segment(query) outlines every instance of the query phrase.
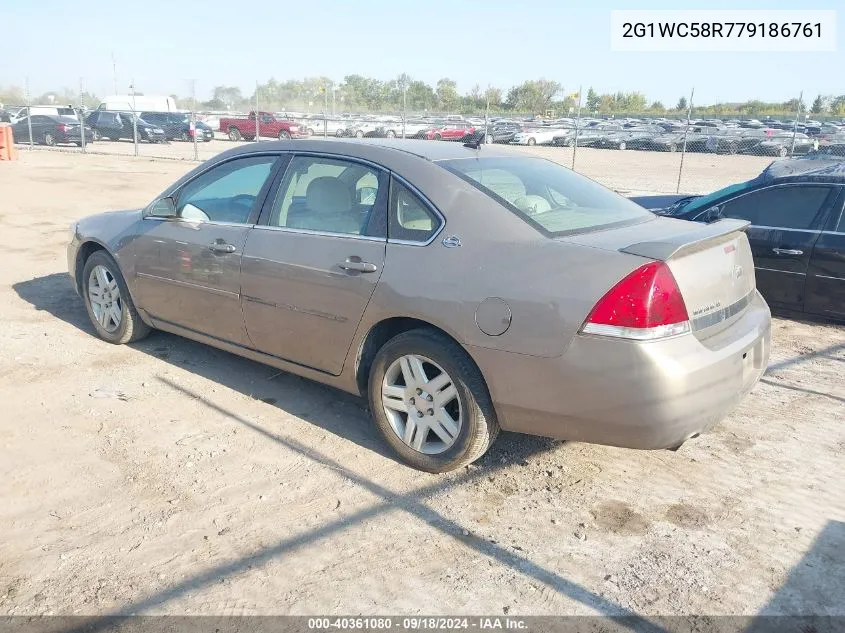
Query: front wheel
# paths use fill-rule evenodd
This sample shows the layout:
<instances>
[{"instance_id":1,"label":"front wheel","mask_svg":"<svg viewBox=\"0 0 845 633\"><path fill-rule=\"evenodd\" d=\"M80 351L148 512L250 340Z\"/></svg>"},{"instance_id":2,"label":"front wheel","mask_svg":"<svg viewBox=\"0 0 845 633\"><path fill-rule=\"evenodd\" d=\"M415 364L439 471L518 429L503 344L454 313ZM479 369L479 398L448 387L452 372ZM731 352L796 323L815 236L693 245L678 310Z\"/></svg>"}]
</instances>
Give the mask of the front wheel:
<instances>
[{"instance_id":1,"label":"front wheel","mask_svg":"<svg viewBox=\"0 0 845 633\"><path fill-rule=\"evenodd\" d=\"M536 141L533 137L528 139L527 143L529 146L533 146L536 145Z\"/></svg>"},{"instance_id":2,"label":"front wheel","mask_svg":"<svg viewBox=\"0 0 845 633\"><path fill-rule=\"evenodd\" d=\"M228 131L228 138L232 141L238 142L242 140L242 135L240 131L235 127L231 127Z\"/></svg>"},{"instance_id":3,"label":"front wheel","mask_svg":"<svg viewBox=\"0 0 845 633\"><path fill-rule=\"evenodd\" d=\"M98 141L102 139L101 135L100 134L97 130L93 130L92 135L92 137L94 141Z\"/></svg>"},{"instance_id":4,"label":"front wheel","mask_svg":"<svg viewBox=\"0 0 845 633\"><path fill-rule=\"evenodd\" d=\"M180 135L180 139L181 141L186 142L190 140L190 139L189 135L187 131L183 131Z\"/></svg>"},{"instance_id":5,"label":"front wheel","mask_svg":"<svg viewBox=\"0 0 845 633\"><path fill-rule=\"evenodd\" d=\"M778 156L781 157L787 157L789 153L788 149L785 147L780 147L778 151Z\"/></svg>"},{"instance_id":6,"label":"front wheel","mask_svg":"<svg viewBox=\"0 0 845 633\"><path fill-rule=\"evenodd\" d=\"M364 136L364 132L361 130L357 130L355 133L355 137L358 138L363 138Z\"/></svg>"},{"instance_id":7,"label":"front wheel","mask_svg":"<svg viewBox=\"0 0 845 633\"><path fill-rule=\"evenodd\" d=\"M396 135L395 131L391 130L387 130L385 136L386 134L386 138L392 138L396 137Z\"/></svg>"},{"instance_id":8,"label":"front wheel","mask_svg":"<svg viewBox=\"0 0 845 633\"><path fill-rule=\"evenodd\" d=\"M281 130L278 135L278 139L281 140L288 140L291 138L290 133L284 130ZM309 134L311 133L309 130Z\"/></svg>"},{"instance_id":9,"label":"front wheel","mask_svg":"<svg viewBox=\"0 0 845 633\"><path fill-rule=\"evenodd\" d=\"M619 142L618 145L618 149L622 151L626 150L626 146L627 147L625 142Z\"/></svg>"},{"instance_id":10,"label":"front wheel","mask_svg":"<svg viewBox=\"0 0 845 633\"><path fill-rule=\"evenodd\" d=\"M474 461L482 456L495 441L499 428L488 389L480 372L467 353L445 335L429 329L418 329L399 334L384 345L377 354L370 371L368 393L373 420L385 440L404 462L417 469L434 473L451 471Z\"/></svg>"},{"instance_id":11,"label":"front wheel","mask_svg":"<svg viewBox=\"0 0 845 633\"><path fill-rule=\"evenodd\" d=\"M85 263L82 275L82 292L89 317L96 330L99 337L108 342L115 344L122 344L137 341L149 334L150 328L141 319L137 312L119 268L113 258L102 250L92 254Z\"/></svg>"}]
</instances>

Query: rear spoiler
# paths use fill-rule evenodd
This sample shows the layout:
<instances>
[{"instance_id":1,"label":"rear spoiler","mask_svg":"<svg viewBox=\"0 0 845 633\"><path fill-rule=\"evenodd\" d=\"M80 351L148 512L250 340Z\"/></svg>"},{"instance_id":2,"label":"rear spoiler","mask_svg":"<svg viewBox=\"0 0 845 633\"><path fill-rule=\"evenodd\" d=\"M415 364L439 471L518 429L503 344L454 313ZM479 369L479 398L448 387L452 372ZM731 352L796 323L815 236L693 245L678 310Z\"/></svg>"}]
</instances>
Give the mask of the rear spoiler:
<instances>
[{"instance_id":1,"label":"rear spoiler","mask_svg":"<svg viewBox=\"0 0 845 633\"><path fill-rule=\"evenodd\" d=\"M751 222L745 220L731 219L722 219L711 224L701 225L695 230L657 241L639 242L622 248L618 251L661 261L665 261L677 255L682 251L697 250L707 242L737 232L745 231Z\"/></svg>"}]
</instances>

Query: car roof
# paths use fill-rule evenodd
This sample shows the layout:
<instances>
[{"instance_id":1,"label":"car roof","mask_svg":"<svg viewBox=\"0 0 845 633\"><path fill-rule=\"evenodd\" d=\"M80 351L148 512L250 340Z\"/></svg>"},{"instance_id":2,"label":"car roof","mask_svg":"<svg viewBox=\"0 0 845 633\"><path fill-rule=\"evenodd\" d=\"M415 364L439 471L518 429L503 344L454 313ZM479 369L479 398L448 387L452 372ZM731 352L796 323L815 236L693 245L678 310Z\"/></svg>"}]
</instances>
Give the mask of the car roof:
<instances>
[{"instance_id":1,"label":"car roof","mask_svg":"<svg viewBox=\"0 0 845 633\"><path fill-rule=\"evenodd\" d=\"M382 158L386 163L398 152L415 156L432 162L481 156L515 156L514 152L499 148L483 145L476 149L465 147L462 142L433 141L406 139L302 139L304 140L263 142L235 148L224 153L226 155L273 151L289 151L320 152L344 155L377 161Z\"/></svg>"},{"instance_id":2,"label":"car roof","mask_svg":"<svg viewBox=\"0 0 845 633\"><path fill-rule=\"evenodd\" d=\"M791 182L820 182L845 184L845 157L840 157L822 154L812 154L806 157L773 161L758 177L766 182L787 180Z\"/></svg>"}]
</instances>

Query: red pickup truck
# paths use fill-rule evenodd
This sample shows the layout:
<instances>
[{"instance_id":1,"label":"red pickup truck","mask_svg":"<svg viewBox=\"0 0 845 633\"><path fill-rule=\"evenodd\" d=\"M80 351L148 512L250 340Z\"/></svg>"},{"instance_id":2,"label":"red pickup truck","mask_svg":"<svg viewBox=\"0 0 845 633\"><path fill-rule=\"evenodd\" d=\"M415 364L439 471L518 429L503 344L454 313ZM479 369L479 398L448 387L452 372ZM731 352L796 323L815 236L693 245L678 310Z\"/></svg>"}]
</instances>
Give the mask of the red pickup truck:
<instances>
[{"instance_id":1,"label":"red pickup truck","mask_svg":"<svg viewBox=\"0 0 845 633\"><path fill-rule=\"evenodd\" d=\"M279 139L304 138L308 136L307 130L301 127L294 121L276 119L272 113L266 112L259 112L257 117L259 128L259 136L264 137L275 137ZM226 133L231 141L246 140L250 141L255 139L256 133L256 113L251 111L247 117L224 117L219 119L219 131Z\"/></svg>"}]
</instances>

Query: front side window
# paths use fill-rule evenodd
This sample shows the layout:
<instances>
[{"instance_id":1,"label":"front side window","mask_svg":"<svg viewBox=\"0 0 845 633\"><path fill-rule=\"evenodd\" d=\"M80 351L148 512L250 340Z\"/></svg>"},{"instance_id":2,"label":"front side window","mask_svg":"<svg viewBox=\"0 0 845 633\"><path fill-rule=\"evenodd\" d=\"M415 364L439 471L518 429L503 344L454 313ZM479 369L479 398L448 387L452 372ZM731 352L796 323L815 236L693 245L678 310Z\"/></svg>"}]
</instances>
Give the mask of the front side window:
<instances>
[{"instance_id":1,"label":"front side window","mask_svg":"<svg viewBox=\"0 0 845 633\"><path fill-rule=\"evenodd\" d=\"M273 156L258 156L232 160L217 166L185 185L178 197L177 213L180 217L190 220L235 223L247 223L257 203L259 194L269 177L277 157Z\"/></svg>"},{"instance_id":2,"label":"front side window","mask_svg":"<svg viewBox=\"0 0 845 633\"><path fill-rule=\"evenodd\" d=\"M817 216L830 193L830 188L823 186L786 186L770 188L754 192L726 202L721 209L720 217L748 220L751 224L759 226L782 227L792 229L808 229L812 227Z\"/></svg>"},{"instance_id":3,"label":"front side window","mask_svg":"<svg viewBox=\"0 0 845 633\"><path fill-rule=\"evenodd\" d=\"M278 192L269 220L271 226L353 235L364 235L381 186L379 173L374 169L362 164L344 160L321 157L297 156L292 159Z\"/></svg>"},{"instance_id":4,"label":"front side window","mask_svg":"<svg viewBox=\"0 0 845 633\"><path fill-rule=\"evenodd\" d=\"M478 157L480 158L440 161L438 164L465 180L507 207L540 231L553 237L573 233L634 224L652 219L653 215L641 207L604 187L556 163L539 158L517 157Z\"/></svg>"}]
</instances>

